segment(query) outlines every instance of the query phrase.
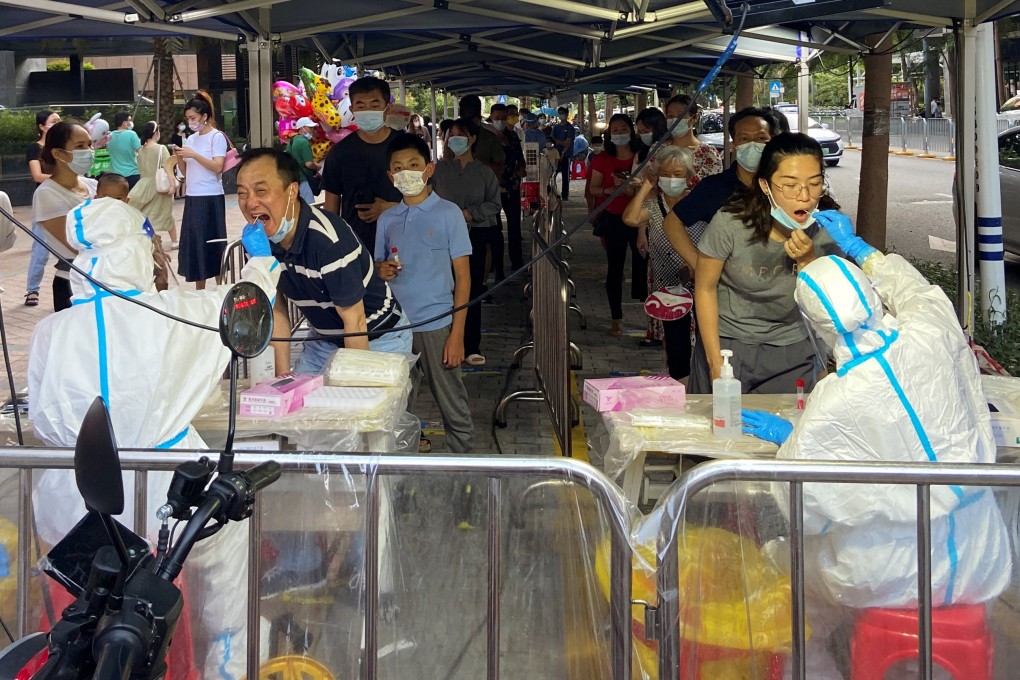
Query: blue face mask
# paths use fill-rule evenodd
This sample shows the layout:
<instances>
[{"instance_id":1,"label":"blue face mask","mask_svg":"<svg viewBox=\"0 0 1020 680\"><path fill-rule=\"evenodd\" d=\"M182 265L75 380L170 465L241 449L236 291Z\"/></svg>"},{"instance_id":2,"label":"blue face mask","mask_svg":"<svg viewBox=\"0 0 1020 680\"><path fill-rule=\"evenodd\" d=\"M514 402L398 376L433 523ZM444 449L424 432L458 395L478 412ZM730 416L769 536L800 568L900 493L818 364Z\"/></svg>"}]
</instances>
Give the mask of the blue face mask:
<instances>
[{"instance_id":1,"label":"blue face mask","mask_svg":"<svg viewBox=\"0 0 1020 680\"><path fill-rule=\"evenodd\" d=\"M667 119L667 126L672 128L671 136L678 138L687 135L690 129L687 119L682 119L677 123L676 127L672 127L672 126L676 119Z\"/></svg>"},{"instance_id":2,"label":"blue face mask","mask_svg":"<svg viewBox=\"0 0 1020 680\"><path fill-rule=\"evenodd\" d=\"M775 202L770 190L766 186L765 191L772 206L770 213L773 219L783 226L791 230L803 230L807 229L814 224L816 220L814 216L818 211L817 207L813 209L807 221L802 224L791 217Z\"/></svg>"},{"instance_id":3,"label":"blue face mask","mask_svg":"<svg viewBox=\"0 0 1020 680\"><path fill-rule=\"evenodd\" d=\"M757 172L765 144L760 142L748 142L736 147L736 159L738 164L743 168L749 172Z\"/></svg>"},{"instance_id":4,"label":"blue face mask","mask_svg":"<svg viewBox=\"0 0 1020 680\"><path fill-rule=\"evenodd\" d=\"M288 219L286 216L290 211L293 201L293 193L289 200L284 214L285 218L281 219L279 227L275 233L267 238L274 243L279 243L295 228L296 219Z\"/></svg>"},{"instance_id":5,"label":"blue face mask","mask_svg":"<svg viewBox=\"0 0 1020 680\"><path fill-rule=\"evenodd\" d=\"M378 111L364 110L355 112L355 122L359 128L369 132L373 132L377 131L383 127L385 120L385 111Z\"/></svg>"},{"instance_id":6,"label":"blue face mask","mask_svg":"<svg viewBox=\"0 0 1020 680\"><path fill-rule=\"evenodd\" d=\"M302 133L302 136L308 140L310 140L313 138L313 134L308 132L304 132L306 133Z\"/></svg>"},{"instance_id":7,"label":"blue face mask","mask_svg":"<svg viewBox=\"0 0 1020 680\"><path fill-rule=\"evenodd\" d=\"M447 144L454 155L459 156L465 153L469 147L469 140L467 137L459 136L450 136L447 140Z\"/></svg>"}]
</instances>

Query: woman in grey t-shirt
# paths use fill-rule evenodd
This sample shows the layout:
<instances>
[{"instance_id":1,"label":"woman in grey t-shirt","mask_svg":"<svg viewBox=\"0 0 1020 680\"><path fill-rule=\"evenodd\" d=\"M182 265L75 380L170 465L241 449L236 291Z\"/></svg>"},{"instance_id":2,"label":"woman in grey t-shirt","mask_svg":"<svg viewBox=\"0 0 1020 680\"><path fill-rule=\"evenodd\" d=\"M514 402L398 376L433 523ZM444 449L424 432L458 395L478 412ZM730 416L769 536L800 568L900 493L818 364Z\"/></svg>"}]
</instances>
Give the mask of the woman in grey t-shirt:
<instances>
[{"instance_id":1,"label":"woman in grey t-shirt","mask_svg":"<svg viewBox=\"0 0 1020 680\"><path fill-rule=\"evenodd\" d=\"M836 207L835 201L827 195L821 147L808 135L786 133L776 136L764 147L757 175L748 190L717 213L698 245L700 253L695 276L695 309L706 356L695 353L690 392L711 392L711 381L720 375L721 349L733 349L734 374L746 393L793 393L797 379L803 379L810 390L815 381L815 354L793 296L797 271L821 255L841 254L827 233L814 223L812 211Z\"/></svg>"}]
</instances>

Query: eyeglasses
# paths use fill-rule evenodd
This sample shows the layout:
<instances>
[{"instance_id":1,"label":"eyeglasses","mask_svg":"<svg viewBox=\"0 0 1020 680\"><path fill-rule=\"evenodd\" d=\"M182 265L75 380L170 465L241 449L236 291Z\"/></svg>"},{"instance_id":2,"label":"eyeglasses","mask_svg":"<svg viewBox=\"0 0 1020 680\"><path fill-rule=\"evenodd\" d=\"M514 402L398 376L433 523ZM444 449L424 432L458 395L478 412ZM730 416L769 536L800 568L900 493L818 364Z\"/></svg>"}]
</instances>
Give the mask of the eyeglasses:
<instances>
[{"instance_id":1,"label":"eyeglasses","mask_svg":"<svg viewBox=\"0 0 1020 680\"><path fill-rule=\"evenodd\" d=\"M812 199L818 199L825 193L827 186L824 181L818 181L804 185L797 183L778 184L770 182L774 187L778 188L784 197L788 199L796 199L800 198L803 192L807 190L808 196Z\"/></svg>"}]
</instances>

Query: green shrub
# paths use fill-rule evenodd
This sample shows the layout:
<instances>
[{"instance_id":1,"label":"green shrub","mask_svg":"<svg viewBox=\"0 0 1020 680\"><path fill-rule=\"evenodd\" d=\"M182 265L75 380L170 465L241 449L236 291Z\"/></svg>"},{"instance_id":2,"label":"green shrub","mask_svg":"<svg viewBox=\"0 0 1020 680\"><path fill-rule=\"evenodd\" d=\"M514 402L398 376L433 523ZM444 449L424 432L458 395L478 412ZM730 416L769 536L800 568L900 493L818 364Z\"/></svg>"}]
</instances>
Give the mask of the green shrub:
<instances>
[{"instance_id":1,"label":"green shrub","mask_svg":"<svg viewBox=\"0 0 1020 680\"><path fill-rule=\"evenodd\" d=\"M34 111L0 111L0 146L5 148L9 145L20 147L21 151L31 142L37 138Z\"/></svg>"},{"instance_id":2,"label":"green shrub","mask_svg":"<svg viewBox=\"0 0 1020 680\"><path fill-rule=\"evenodd\" d=\"M70 64L69 60L58 60L47 63L47 71L52 72L70 71ZM83 65L83 70L94 70L95 68L94 64L90 62L85 62Z\"/></svg>"},{"instance_id":3,"label":"green shrub","mask_svg":"<svg viewBox=\"0 0 1020 680\"><path fill-rule=\"evenodd\" d=\"M994 328L989 325L978 307L975 307L974 338L975 342L984 347L993 358L1012 375L1020 375L1020 297L1014 290L1006 290L1006 323L1000 328ZM953 304L957 305L957 270L935 262L913 261L914 266L932 283L942 288ZM979 290L979 280L976 285Z\"/></svg>"}]
</instances>

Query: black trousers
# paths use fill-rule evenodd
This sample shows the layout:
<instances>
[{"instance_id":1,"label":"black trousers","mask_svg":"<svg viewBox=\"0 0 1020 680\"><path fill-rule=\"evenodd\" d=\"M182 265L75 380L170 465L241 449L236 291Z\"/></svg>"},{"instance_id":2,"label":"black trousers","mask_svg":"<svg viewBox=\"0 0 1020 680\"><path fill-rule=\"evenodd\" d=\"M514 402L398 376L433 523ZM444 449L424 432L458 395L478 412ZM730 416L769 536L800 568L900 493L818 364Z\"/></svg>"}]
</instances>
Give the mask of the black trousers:
<instances>
[{"instance_id":1,"label":"black trousers","mask_svg":"<svg viewBox=\"0 0 1020 680\"><path fill-rule=\"evenodd\" d=\"M569 193L571 150L566 150L561 157L559 163L558 170L561 174L562 180L562 189L561 198L567 198Z\"/></svg>"},{"instance_id":2,"label":"black trousers","mask_svg":"<svg viewBox=\"0 0 1020 680\"><path fill-rule=\"evenodd\" d=\"M52 288L54 311L58 312L71 307L72 288L69 279L55 276L52 282Z\"/></svg>"},{"instance_id":3,"label":"black trousers","mask_svg":"<svg viewBox=\"0 0 1020 680\"><path fill-rule=\"evenodd\" d=\"M521 227L521 206L519 189L506 192L500 195L503 211L506 217L506 229L507 247L511 270L515 271L521 267L524 263Z\"/></svg>"},{"instance_id":4,"label":"black trousers","mask_svg":"<svg viewBox=\"0 0 1020 680\"><path fill-rule=\"evenodd\" d=\"M471 285L470 290L470 297L473 301L484 293L485 287L484 277L487 247L493 247L494 242L502 239L501 230L497 227L477 227L469 229L469 234L473 249L469 260ZM481 326L481 301L468 307L465 323L465 336L464 341L465 355L480 354Z\"/></svg>"},{"instance_id":5,"label":"black trousers","mask_svg":"<svg viewBox=\"0 0 1020 680\"><path fill-rule=\"evenodd\" d=\"M605 286L612 319L619 320L623 318L622 297L624 270L628 247L631 252L631 275L632 279L631 298L643 301L648 296L647 283L647 260L639 252L637 246L638 230L627 226L622 220L622 216L606 212L599 219L604 220L604 240L608 262Z\"/></svg>"},{"instance_id":6,"label":"black trousers","mask_svg":"<svg viewBox=\"0 0 1020 680\"><path fill-rule=\"evenodd\" d=\"M692 348L691 331L693 311L680 319L673 321L666 321L662 323L663 327L668 370L669 375L676 380L680 380L689 376L691 372Z\"/></svg>"}]
</instances>

